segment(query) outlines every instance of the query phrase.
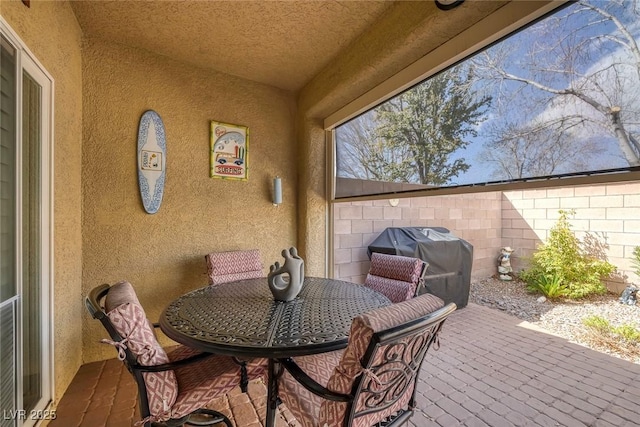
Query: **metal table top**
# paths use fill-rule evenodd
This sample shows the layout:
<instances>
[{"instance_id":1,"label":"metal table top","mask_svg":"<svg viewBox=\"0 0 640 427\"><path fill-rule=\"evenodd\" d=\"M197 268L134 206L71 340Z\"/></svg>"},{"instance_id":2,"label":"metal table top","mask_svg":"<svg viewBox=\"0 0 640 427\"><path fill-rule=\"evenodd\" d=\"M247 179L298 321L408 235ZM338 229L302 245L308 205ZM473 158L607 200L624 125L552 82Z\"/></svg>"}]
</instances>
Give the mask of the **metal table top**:
<instances>
[{"instance_id":1,"label":"metal table top","mask_svg":"<svg viewBox=\"0 0 640 427\"><path fill-rule=\"evenodd\" d=\"M266 278L244 280L195 290L180 297L169 304L162 314L160 320L161 329L169 337L178 342L203 351L236 356L248 356L278 358L314 354L346 347L352 319L362 313L391 303L386 297L364 286L333 279L306 277L300 295L290 302L275 301L268 287Z\"/></svg>"}]
</instances>

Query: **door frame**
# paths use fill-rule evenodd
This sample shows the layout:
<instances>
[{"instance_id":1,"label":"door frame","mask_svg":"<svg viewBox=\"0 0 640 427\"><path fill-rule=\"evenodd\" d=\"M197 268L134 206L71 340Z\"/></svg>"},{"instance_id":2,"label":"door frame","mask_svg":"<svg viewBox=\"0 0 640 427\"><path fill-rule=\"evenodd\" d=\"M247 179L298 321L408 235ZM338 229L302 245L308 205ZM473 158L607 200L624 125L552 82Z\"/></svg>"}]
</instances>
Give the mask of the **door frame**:
<instances>
[{"instance_id":1,"label":"door frame","mask_svg":"<svg viewBox=\"0 0 640 427\"><path fill-rule=\"evenodd\" d=\"M16 138L21 148L22 140L22 100L23 72L27 72L42 88L41 108L40 185L41 193L40 208L40 261L41 304L43 311L40 319L42 352L42 397L34 409L41 412L51 405L55 396L54 353L54 248L54 152L53 148L54 134L54 79L22 40L0 15L0 32L16 49L16 60L17 68L16 83L17 93ZM22 384L22 304L17 304L17 320L18 330L16 335L17 403L21 410L23 389ZM18 280L17 293L22 296L22 232L17 237L17 274ZM19 210L22 205L22 174L18 172L16 202ZM27 413L21 425L28 426L36 424L39 420ZM17 149L17 163L22 170L22 149ZM22 217L18 215L17 221L18 228L22 230Z\"/></svg>"}]
</instances>

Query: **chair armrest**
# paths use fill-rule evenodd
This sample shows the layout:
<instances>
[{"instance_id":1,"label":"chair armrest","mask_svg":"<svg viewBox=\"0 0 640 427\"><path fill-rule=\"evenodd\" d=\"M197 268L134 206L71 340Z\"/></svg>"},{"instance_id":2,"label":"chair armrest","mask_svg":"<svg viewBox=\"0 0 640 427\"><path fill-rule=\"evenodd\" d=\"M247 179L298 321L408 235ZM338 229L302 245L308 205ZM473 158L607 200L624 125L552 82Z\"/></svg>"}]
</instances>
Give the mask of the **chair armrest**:
<instances>
[{"instance_id":1,"label":"chair armrest","mask_svg":"<svg viewBox=\"0 0 640 427\"><path fill-rule=\"evenodd\" d=\"M310 392L322 398L329 400L341 402L349 402L354 399L353 395L338 393L328 389L317 382L308 375L290 358L278 359L279 362L294 378L298 382Z\"/></svg>"},{"instance_id":2,"label":"chair armrest","mask_svg":"<svg viewBox=\"0 0 640 427\"><path fill-rule=\"evenodd\" d=\"M423 260L422 270L421 271L417 284L414 297L415 296L419 296L423 288L425 288L425 279L427 274L427 270L429 266L428 262Z\"/></svg>"},{"instance_id":3,"label":"chair armrest","mask_svg":"<svg viewBox=\"0 0 640 427\"><path fill-rule=\"evenodd\" d=\"M201 353L196 355L183 359L176 361L159 365L149 366L145 366L137 364L131 367L133 370L143 372L160 372L175 369L187 365L198 362L202 360L216 355L212 353Z\"/></svg>"}]
</instances>

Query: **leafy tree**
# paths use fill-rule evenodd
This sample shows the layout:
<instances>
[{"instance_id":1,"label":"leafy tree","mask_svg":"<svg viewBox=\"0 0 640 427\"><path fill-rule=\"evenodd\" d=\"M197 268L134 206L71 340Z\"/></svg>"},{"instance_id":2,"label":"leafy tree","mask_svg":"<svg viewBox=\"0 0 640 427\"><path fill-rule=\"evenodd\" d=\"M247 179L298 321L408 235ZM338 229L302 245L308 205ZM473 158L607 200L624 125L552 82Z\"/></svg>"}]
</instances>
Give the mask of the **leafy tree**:
<instances>
[{"instance_id":1,"label":"leafy tree","mask_svg":"<svg viewBox=\"0 0 640 427\"><path fill-rule=\"evenodd\" d=\"M351 178L356 178L379 181L394 182L411 182L414 173L407 161L411 154L407 146L390 147L383 139L378 136L374 119L374 114L369 113L340 127L338 137L344 142L338 145L337 167L339 172L339 176Z\"/></svg>"},{"instance_id":2,"label":"leafy tree","mask_svg":"<svg viewBox=\"0 0 640 427\"><path fill-rule=\"evenodd\" d=\"M450 179L467 170L469 166L464 159L457 159L451 162L450 155L457 150L464 148L471 142L465 138L477 136L476 126L484 120L484 108L490 104L490 97L478 95L472 85L473 81L472 69L467 66L459 65L435 76L378 107L376 111L377 115L377 134L391 150L406 148L410 154L397 166L402 169L410 170L417 175L417 181L424 184L441 185L447 183Z\"/></svg>"},{"instance_id":3,"label":"leafy tree","mask_svg":"<svg viewBox=\"0 0 640 427\"><path fill-rule=\"evenodd\" d=\"M463 158L450 160L452 153L467 146L470 142L467 138L477 136L476 126L484 120L484 108L490 104L490 96L480 96L473 86L473 73L469 65L458 65L433 77L388 101L367 114L341 127L339 137L343 143L338 154L338 170L340 176L398 182L409 182L436 185L444 184L470 167Z\"/></svg>"}]
</instances>

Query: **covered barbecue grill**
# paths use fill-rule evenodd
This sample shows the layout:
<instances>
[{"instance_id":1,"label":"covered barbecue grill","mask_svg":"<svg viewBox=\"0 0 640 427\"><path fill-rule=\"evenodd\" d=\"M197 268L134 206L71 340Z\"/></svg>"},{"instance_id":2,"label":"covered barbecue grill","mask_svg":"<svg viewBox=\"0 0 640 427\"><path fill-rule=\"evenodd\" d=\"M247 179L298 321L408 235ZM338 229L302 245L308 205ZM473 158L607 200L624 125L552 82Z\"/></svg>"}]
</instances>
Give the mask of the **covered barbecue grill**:
<instances>
[{"instance_id":1,"label":"covered barbecue grill","mask_svg":"<svg viewBox=\"0 0 640 427\"><path fill-rule=\"evenodd\" d=\"M422 259L428 263L424 286L419 293L431 293L443 299L445 303L454 302L460 308L465 307L468 302L470 286L470 280L473 257L473 246L464 240L456 237L448 229L441 227L391 227L384 230L368 247L368 254L370 259L372 252L408 256Z\"/></svg>"}]
</instances>

